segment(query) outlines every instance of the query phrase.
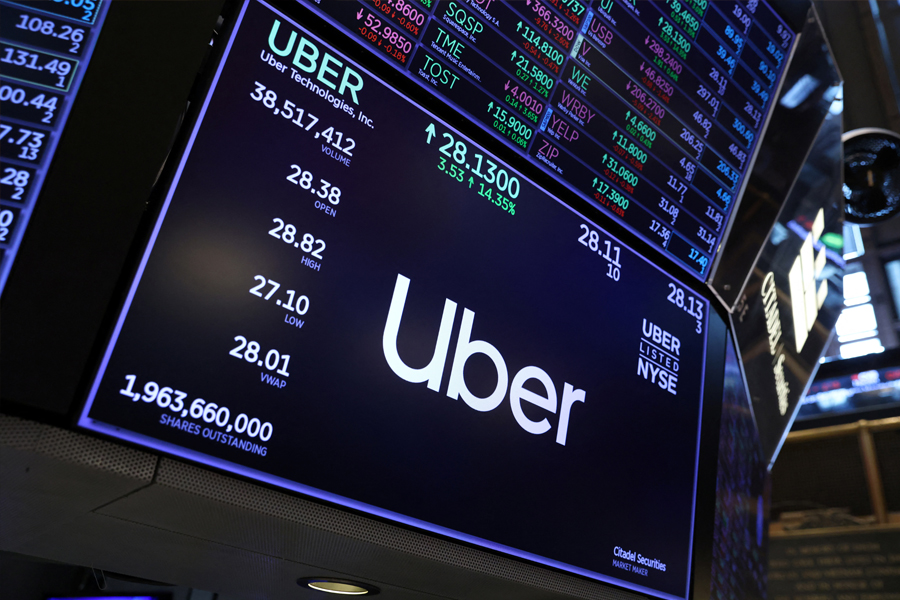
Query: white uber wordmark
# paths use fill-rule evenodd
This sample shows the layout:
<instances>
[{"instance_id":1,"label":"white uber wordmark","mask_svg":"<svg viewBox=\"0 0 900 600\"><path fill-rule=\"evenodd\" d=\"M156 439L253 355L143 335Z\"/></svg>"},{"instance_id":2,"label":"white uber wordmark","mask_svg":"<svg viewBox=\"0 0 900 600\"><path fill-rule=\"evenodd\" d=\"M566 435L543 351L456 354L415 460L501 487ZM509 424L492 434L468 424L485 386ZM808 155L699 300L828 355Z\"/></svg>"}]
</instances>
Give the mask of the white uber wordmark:
<instances>
[{"instance_id":1,"label":"white uber wordmark","mask_svg":"<svg viewBox=\"0 0 900 600\"><path fill-rule=\"evenodd\" d=\"M562 400L558 403L557 388L549 375L541 368L527 365L517 372L510 383L507 365L498 349L487 341L470 339L476 313L464 308L447 388L446 396L454 400L461 398L471 408L482 413L496 409L508 395L513 416L522 429L533 434L544 434L553 427L547 417L535 421L526 416L521 405L523 401L554 415L560 409L555 439L558 444L565 445L572 407L575 402L585 403L585 392L566 382L563 387ZM383 353L392 371L402 379L411 383L427 383L427 388L435 392L440 390L458 304L450 299L445 300L434 352L428 364L420 368L411 368L400 358L397 346L397 339L411 280L398 274L383 335ZM483 354L491 360L497 373L497 382L492 393L485 397L477 397L468 389L464 375L465 364L474 354ZM525 381L536 381L544 392L540 395L524 387Z\"/></svg>"},{"instance_id":2,"label":"white uber wordmark","mask_svg":"<svg viewBox=\"0 0 900 600\"><path fill-rule=\"evenodd\" d=\"M795 260L789 273L789 280L795 337L796 351L800 353L816 320L818 313L827 295L827 281L822 281L816 287L816 280L821 274L826 263L826 247L823 243L814 258L814 246L818 243L824 228L824 211L820 208L813 223L811 230L807 235L798 255Z\"/></svg>"},{"instance_id":3,"label":"white uber wordmark","mask_svg":"<svg viewBox=\"0 0 900 600\"><path fill-rule=\"evenodd\" d=\"M677 395L676 385L678 380L680 349L680 339L644 318L642 325L642 332L643 336L640 341L637 374L672 394Z\"/></svg>"}]
</instances>

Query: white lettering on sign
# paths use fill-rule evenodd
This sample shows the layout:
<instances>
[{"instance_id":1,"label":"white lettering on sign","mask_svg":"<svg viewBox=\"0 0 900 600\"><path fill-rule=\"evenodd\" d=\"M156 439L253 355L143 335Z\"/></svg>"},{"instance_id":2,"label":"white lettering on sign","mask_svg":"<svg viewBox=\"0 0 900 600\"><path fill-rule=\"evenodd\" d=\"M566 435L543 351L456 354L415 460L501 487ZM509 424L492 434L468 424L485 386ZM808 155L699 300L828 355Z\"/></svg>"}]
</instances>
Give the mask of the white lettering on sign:
<instances>
[{"instance_id":1,"label":"white lettering on sign","mask_svg":"<svg viewBox=\"0 0 900 600\"><path fill-rule=\"evenodd\" d=\"M765 314L770 353L773 357L772 362L776 393L778 400L778 406L780 414L785 415L789 405L790 387L785 377L784 366L785 356L783 352L783 343L779 343L782 335L782 326L777 303L778 299L774 273L769 272L763 280L761 291L762 300Z\"/></svg>"},{"instance_id":2,"label":"white lettering on sign","mask_svg":"<svg viewBox=\"0 0 900 600\"><path fill-rule=\"evenodd\" d=\"M676 387L678 379L680 348L681 342L678 338L646 319L643 319L642 330L643 337L640 341L637 374L647 380L674 395L678 394Z\"/></svg>"}]
</instances>

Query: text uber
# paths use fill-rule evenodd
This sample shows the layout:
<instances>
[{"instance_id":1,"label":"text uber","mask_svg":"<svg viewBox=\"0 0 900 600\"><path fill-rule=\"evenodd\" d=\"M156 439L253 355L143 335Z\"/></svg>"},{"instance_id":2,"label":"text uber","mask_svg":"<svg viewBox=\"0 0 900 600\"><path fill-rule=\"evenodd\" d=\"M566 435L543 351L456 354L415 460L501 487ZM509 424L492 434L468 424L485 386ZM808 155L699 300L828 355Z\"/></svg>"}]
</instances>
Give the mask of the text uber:
<instances>
[{"instance_id":1,"label":"text uber","mask_svg":"<svg viewBox=\"0 0 900 600\"><path fill-rule=\"evenodd\" d=\"M359 100L357 94L363 88L364 82L362 76L349 66L344 66L343 62L326 51L321 53L317 45L302 35L297 43L298 32L291 31L287 41L280 49L276 41L281 23L276 19L269 34L268 43L270 50L275 54L283 57L287 56L297 47L291 63L301 71L310 74L314 74L319 82L342 96L349 92L350 97L355 105L359 105ZM299 73L292 67L292 76L298 81L302 80ZM284 65L278 64L279 70L283 70Z\"/></svg>"},{"instance_id":2,"label":"text uber","mask_svg":"<svg viewBox=\"0 0 900 600\"><path fill-rule=\"evenodd\" d=\"M446 393L448 397L456 400L461 397L468 406L479 412L492 411L501 404L509 391L509 403L516 421L527 433L542 434L553 428L547 418L536 421L529 419L523 411L521 402L526 401L555 415L559 409L559 418L555 441L565 446L570 415L573 403L585 401L585 392L564 382L561 402L558 407L557 389L549 375L537 366L525 366L509 381L507 365L498 349L486 341L470 339L475 313L468 309L464 309ZM458 304L446 298L433 356L425 367L417 369L409 367L398 355L397 339L407 296L410 280L402 275L398 274L383 336L383 351L388 364L396 375L410 383L427 383L428 389L439 393ZM494 390L489 396L481 398L471 393L464 379L465 365L470 356L481 353L492 361L497 373L497 382ZM541 395L524 388L524 383L532 379L540 383L546 393Z\"/></svg>"}]
</instances>

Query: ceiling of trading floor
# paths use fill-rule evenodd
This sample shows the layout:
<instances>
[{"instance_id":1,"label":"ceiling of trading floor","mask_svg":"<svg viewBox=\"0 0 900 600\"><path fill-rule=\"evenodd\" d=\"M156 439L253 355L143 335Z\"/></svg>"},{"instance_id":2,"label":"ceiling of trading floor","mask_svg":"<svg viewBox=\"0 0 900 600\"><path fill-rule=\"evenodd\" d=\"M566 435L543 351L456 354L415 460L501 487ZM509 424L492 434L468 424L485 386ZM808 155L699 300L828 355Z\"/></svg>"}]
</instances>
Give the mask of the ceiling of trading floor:
<instances>
[{"instance_id":1,"label":"ceiling of trading floor","mask_svg":"<svg viewBox=\"0 0 900 600\"><path fill-rule=\"evenodd\" d=\"M844 102L843 131L874 127L900 132L900 19L900 0L813 0L844 82L843 95ZM866 255L848 265L848 271L865 270L871 287L871 300L879 319L879 335L885 348L893 348L899 344L897 312L883 264L900 257L900 217L862 230ZM836 339L825 355L837 356L838 343Z\"/></svg>"},{"instance_id":2,"label":"ceiling of trading floor","mask_svg":"<svg viewBox=\"0 0 900 600\"><path fill-rule=\"evenodd\" d=\"M900 107L898 103L896 85L899 77L896 68L900 63L900 4L895 0L881 0L875 3L864 0L817 0L815 4L844 81L844 127L846 131L864 127L877 127L900 131ZM886 41L887 49L882 48L881 39Z\"/></svg>"}]
</instances>

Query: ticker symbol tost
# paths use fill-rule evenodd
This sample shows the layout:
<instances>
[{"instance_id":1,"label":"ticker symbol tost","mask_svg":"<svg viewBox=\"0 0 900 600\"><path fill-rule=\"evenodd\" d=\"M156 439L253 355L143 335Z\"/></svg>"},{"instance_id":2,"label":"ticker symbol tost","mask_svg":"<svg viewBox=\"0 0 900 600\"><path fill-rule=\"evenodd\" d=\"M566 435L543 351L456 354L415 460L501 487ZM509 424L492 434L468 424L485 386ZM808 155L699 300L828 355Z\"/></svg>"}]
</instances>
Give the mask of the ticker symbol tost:
<instances>
[{"instance_id":1,"label":"ticker symbol tost","mask_svg":"<svg viewBox=\"0 0 900 600\"><path fill-rule=\"evenodd\" d=\"M181 417L183 418L187 416L189 410L185 409L181 412Z\"/></svg>"}]
</instances>

